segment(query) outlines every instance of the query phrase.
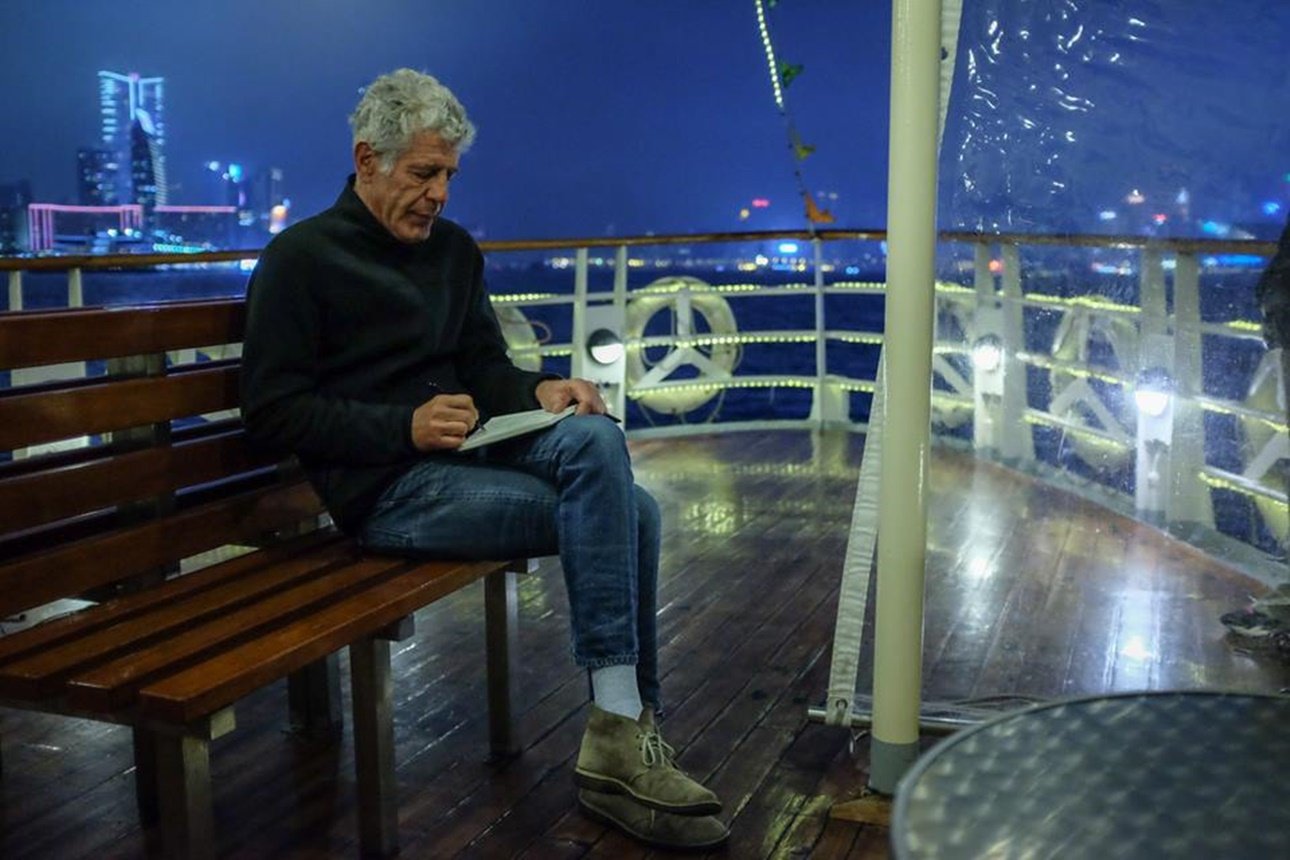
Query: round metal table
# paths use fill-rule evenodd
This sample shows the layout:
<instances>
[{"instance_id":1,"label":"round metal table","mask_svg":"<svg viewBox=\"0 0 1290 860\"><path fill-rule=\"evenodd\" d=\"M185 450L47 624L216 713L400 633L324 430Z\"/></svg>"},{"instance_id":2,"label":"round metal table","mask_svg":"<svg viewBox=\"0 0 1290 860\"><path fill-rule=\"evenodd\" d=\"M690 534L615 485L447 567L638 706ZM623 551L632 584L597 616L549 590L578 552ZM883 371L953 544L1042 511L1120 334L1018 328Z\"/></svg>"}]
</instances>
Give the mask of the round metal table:
<instances>
[{"instance_id":1,"label":"round metal table","mask_svg":"<svg viewBox=\"0 0 1290 860\"><path fill-rule=\"evenodd\" d=\"M900 860L982 858L1151 858L1206 858L1266 860L1290 856L1290 696L1203 692L1160 692L1100 696L1059 701L995 718L957 734L927 752L898 783L890 835L894 856Z\"/></svg>"}]
</instances>

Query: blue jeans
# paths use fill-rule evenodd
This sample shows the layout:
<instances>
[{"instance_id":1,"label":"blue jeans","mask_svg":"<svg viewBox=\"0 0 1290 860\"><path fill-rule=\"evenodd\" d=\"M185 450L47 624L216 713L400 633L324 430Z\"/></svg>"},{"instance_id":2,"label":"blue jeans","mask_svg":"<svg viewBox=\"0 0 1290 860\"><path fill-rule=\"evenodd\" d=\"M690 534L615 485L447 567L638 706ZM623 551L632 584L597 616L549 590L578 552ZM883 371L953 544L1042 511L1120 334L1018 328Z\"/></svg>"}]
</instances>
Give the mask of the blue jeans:
<instances>
[{"instance_id":1,"label":"blue jeans","mask_svg":"<svg viewBox=\"0 0 1290 860\"><path fill-rule=\"evenodd\" d=\"M495 559L560 554L571 611L573 656L577 664L591 669L612 665L635 664L642 701L659 708L656 616L660 534L659 506L645 490L635 485L625 439L618 426L602 416L571 416L550 428L465 454L445 453L426 456L385 491L357 535L364 546L384 552L476 559Z\"/></svg>"}]
</instances>

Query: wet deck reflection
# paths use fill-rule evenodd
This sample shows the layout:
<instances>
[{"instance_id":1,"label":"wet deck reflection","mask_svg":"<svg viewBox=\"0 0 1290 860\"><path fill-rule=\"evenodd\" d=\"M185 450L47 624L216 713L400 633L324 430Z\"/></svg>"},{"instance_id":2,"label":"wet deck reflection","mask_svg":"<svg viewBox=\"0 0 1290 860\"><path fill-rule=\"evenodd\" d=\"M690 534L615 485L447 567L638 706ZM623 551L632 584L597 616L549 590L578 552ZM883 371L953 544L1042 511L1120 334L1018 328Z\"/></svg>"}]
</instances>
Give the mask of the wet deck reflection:
<instances>
[{"instance_id":1,"label":"wet deck reflection","mask_svg":"<svg viewBox=\"0 0 1290 860\"><path fill-rule=\"evenodd\" d=\"M733 828L729 857L887 857L885 831L827 818L830 804L856 795L864 786L863 761L850 758L843 732L807 722L806 708L819 704L825 687L838 587L863 438L784 431L635 442L639 481L654 491L664 508L666 529L660 617L670 716L664 728L688 770L707 779L724 798ZM1113 690L1199 688L1269 691L1290 685L1290 668L1272 657L1235 650L1217 617L1261 590L1259 583L1181 543L1080 499L961 454L938 451L931 471L924 680L927 699L951 703L1006 695L1042 698ZM481 592L467 591L418 616L417 633L396 655L396 734L404 857L643 857L649 853L577 814L570 774L584 715L587 684L568 659L567 612L558 567L549 559L521 586L521 735L529 746L517 761L486 763ZM142 857L156 845L136 824L128 729L4 710L0 714L5 769L0 780L0 855L9 858ZM214 744L213 771L222 854L239 858L348 858L358 855L350 738L331 746L284 735L285 687L251 696L238 710L239 730ZM867 659L862 659L861 688L867 689Z\"/></svg>"}]
</instances>

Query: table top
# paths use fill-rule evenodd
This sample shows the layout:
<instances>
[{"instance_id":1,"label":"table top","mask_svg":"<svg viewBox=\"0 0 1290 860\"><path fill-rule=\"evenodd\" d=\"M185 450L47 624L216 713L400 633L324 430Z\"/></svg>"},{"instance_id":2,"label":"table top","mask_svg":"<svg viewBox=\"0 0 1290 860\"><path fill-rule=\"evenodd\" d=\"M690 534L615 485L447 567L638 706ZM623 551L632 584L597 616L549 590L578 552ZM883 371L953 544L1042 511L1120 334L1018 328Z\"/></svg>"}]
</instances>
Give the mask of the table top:
<instances>
[{"instance_id":1,"label":"table top","mask_svg":"<svg viewBox=\"0 0 1290 860\"><path fill-rule=\"evenodd\" d=\"M891 837L894 856L903 860L972 858L1152 858L1258 858L1290 857L1290 697L1196 691L1119 694L1058 701L998 717L956 734L926 753L899 782L893 809Z\"/></svg>"}]
</instances>

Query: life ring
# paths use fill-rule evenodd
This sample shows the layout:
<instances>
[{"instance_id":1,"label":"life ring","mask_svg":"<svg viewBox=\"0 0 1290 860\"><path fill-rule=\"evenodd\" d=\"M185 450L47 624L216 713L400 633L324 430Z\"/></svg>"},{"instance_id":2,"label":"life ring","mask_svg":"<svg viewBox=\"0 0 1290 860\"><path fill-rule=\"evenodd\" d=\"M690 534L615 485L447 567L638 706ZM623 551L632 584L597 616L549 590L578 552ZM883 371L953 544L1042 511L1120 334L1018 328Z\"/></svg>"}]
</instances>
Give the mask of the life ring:
<instances>
[{"instance_id":1,"label":"life ring","mask_svg":"<svg viewBox=\"0 0 1290 860\"><path fill-rule=\"evenodd\" d=\"M1276 350L1270 350L1264 356L1251 382L1244 404L1249 409L1284 417L1288 414L1281 356ZM1285 435L1286 429L1279 429L1264 419L1243 415L1239 418L1244 440L1242 452L1247 470L1259 456L1265 452L1278 434ZM1290 543L1290 507L1284 502L1256 494L1253 500L1266 526L1283 547ZM1290 489L1286 471L1274 467L1259 470L1262 474L1245 476L1266 489L1284 494ZM1290 456L1290 450L1283 450L1283 455Z\"/></svg>"},{"instance_id":2,"label":"life ring","mask_svg":"<svg viewBox=\"0 0 1290 860\"><path fill-rule=\"evenodd\" d=\"M1105 473L1129 466L1135 454L1136 416L1131 392L1122 385L1119 403L1110 403L1089 385L1084 396L1076 398L1060 415L1067 423L1087 428L1089 433L1075 432L1068 434L1066 441L1073 452L1089 466ZM1053 358L1070 365L1089 366L1094 347L1101 340L1115 359L1117 375L1133 379L1139 369L1139 335L1135 321L1124 317L1093 313L1087 309L1076 307L1067 312L1056 332L1050 354ZM1061 367L1052 367L1049 371L1050 390L1054 401L1070 386L1080 381L1075 374ZM1119 426L1107 426L1111 421Z\"/></svg>"},{"instance_id":3,"label":"life ring","mask_svg":"<svg viewBox=\"0 0 1290 860\"><path fill-rule=\"evenodd\" d=\"M706 282L687 276L671 276L659 279L631 295L627 308L625 320L626 350L626 382L628 395L649 410L677 415L697 409L717 394L716 388L689 387L655 390L635 390L640 383L648 386L665 381L678 369L688 366L697 370L697 376L678 380L690 382L729 379L740 355L739 343L719 341L702 347L683 343L686 335L720 338L738 332L734 315L727 301ZM671 314L671 332L681 343L669 346L666 354L657 361L650 361L640 341L654 315L665 311ZM704 319L709 332L703 334L694 326L696 314Z\"/></svg>"},{"instance_id":4,"label":"life ring","mask_svg":"<svg viewBox=\"0 0 1290 860\"><path fill-rule=\"evenodd\" d=\"M535 334L533 325L519 308L513 305L497 305L494 310L508 348L508 356L516 366L529 371L541 371L542 357L539 349L541 342Z\"/></svg>"}]
</instances>

